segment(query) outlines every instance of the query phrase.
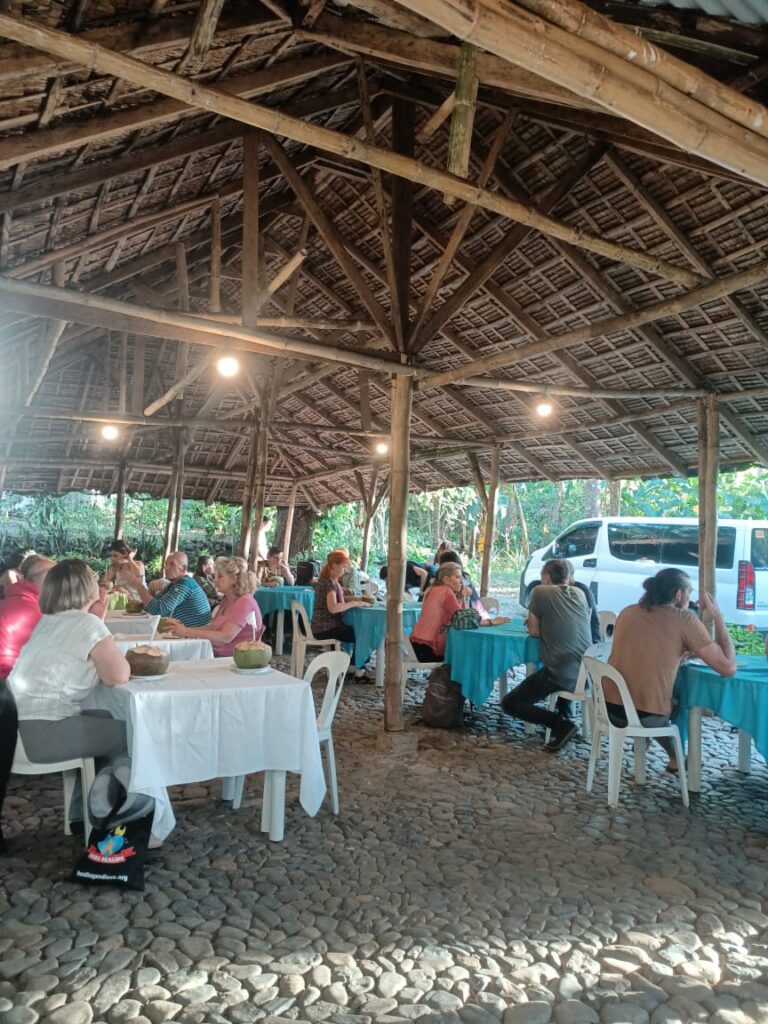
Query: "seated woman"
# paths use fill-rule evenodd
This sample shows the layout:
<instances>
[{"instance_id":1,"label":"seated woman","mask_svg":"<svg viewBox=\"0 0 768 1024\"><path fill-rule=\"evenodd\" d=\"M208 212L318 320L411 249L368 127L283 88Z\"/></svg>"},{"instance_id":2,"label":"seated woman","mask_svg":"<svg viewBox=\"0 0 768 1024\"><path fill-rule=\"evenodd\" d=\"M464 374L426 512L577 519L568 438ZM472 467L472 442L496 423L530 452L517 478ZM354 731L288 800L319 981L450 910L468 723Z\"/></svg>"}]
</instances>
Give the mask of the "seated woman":
<instances>
[{"instance_id":1,"label":"seated woman","mask_svg":"<svg viewBox=\"0 0 768 1024\"><path fill-rule=\"evenodd\" d=\"M439 559L438 570L441 565L450 564L455 564L461 568L464 585L469 588L469 596L468 601L470 607L478 611L481 616L485 616L486 612L479 594L474 586L468 572L464 569L462 560L459 554L452 550L444 552ZM427 584L425 593L436 583L433 577Z\"/></svg>"},{"instance_id":2,"label":"seated woman","mask_svg":"<svg viewBox=\"0 0 768 1024\"><path fill-rule=\"evenodd\" d=\"M350 566L349 555L342 549L329 552L326 563L321 569L315 589L315 601L311 624L313 635L319 639L334 639L353 644L355 637L353 627L343 622L342 617L347 610L367 604L359 598L345 598L339 580Z\"/></svg>"},{"instance_id":3,"label":"seated woman","mask_svg":"<svg viewBox=\"0 0 768 1024\"><path fill-rule=\"evenodd\" d=\"M277 545L269 547L266 560L261 571L261 579L262 583L266 583L270 578L277 577L281 577L284 585L289 586L294 586L294 576L289 567L284 557L283 548Z\"/></svg>"},{"instance_id":4,"label":"seated woman","mask_svg":"<svg viewBox=\"0 0 768 1024\"><path fill-rule=\"evenodd\" d=\"M215 564L212 555L200 555L197 560L195 570L193 577L204 592L209 601L209 605L213 608L220 602L220 595L216 588L214 579L215 573ZM150 584L150 592L152 592L151 588L153 584Z\"/></svg>"},{"instance_id":5,"label":"seated woman","mask_svg":"<svg viewBox=\"0 0 768 1024\"><path fill-rule=\"evenodd\" d=\"M434 574L436 574L441 563L442 557L445 553L454 552L454 545L449 541L442 539L435 553L427 563L427 568Z\"/></svg>"},{"instance_id":6,"label":"seated woman","mask_svg":"<svg viewBox=\"0 0 768 1024\"><path fill-rule=\"evenodd\" d=\"M216 560L216 589L224 596L214 612L212 621L209 626L187 627L177 619L170 618L169 629L177 637L207 639L211 641L215 656L220 657L232 656L236 644L244 640L259 639L263 631L263 627L260 609L253 596L257 583L255 573L249 571L245 559L238 557L221 557ZM255 619L255 627L246 621L252 614Z\"/></svg>"},{"instance_id":7,"label":"seated woman","mask_svg":"<svg viewBox=\"0 0 768 1024\"><path fill-rule=\"evenodd\" d=\"M135 558L138 549L131 548L124 540L115 539L110 545L111 564L104 573L100 584L108 590L115 590L130 593L135 592L135 568L128 569L129 562L140 570L140 581L142 585L146 585L146 577L144 564Z\"/></svg>"},{"instance_id":8,"label":"seated woman","mask_svg":"<svg viewBox=\"0 0 768 1024\"><path fill-rule=\"evenodd\" d=\"M99 683L112 686L126 683L130 676L130 666L103 621L106 610L105 594L99 588L95 573L80 559L67 559L49 569L42 585L40 596L41 619L19 656L7 680L17 703L20 735L30 761L44 764L75 758L101 758L107 761L126 752L125 724L99 712L82 711L82 703Z\"/></svg>"},{"instance_id":9,"label":"seated woman","mask_svg":"<svg viewBox=\"0 0 768 1024\"><path fill-rule=\"evenodd\" d=\"M38 554L32 549L27 549L18 553L16 557L7 563L3 571L0 575L0 598L6 587L18 582L22 577L20 570L23 563L29 557Z\"/></svg>"},{"instance_id":10,"label":"seated woman","mask_svg":"<svg viewBox=\"0 0 768 1024\"><path fill-rule=\"evenodd\" d=\"M465 585L461 565L453 562L445 562L439 567L436 580L425 595L421 613L411 634L411 644L418 660L422 662L444 661L447 633L447 629L455 612L465 606L471 595L471 588ZM481 618L481 626L493 626L494 622L486 618ZM496 624L502 624L509 620L497 618Z\"/></svg>"}]
</instances>

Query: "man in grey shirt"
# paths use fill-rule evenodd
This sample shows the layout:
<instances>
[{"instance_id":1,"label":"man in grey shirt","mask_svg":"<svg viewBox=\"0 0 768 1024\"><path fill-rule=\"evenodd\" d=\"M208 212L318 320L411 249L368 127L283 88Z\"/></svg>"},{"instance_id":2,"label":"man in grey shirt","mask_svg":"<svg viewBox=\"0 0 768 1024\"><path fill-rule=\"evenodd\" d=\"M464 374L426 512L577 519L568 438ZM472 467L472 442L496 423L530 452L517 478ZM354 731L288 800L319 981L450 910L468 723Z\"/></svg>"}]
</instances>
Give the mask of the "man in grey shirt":
<instances>
[{"instance_id":1,"label":"man in grey shirt","mask_svg":"<svg viewBox=\"0 0 768 1024\"><path fill-rule=\"evenodd\" d=\"M529 603L527 625L529 634L540 638L543 668L532 674L502 699L502 709L511 716L550 728L551 737L546 749L555 752L577 734L577 728L570 716L570 701L559 699L554 712L537 704L559 690L574 690L584 652L591 643L588 604L582 592L568 583L569 571L566 560L552 559L543 565L540 585L533 590Z\"/></svg>"}]
</instances>

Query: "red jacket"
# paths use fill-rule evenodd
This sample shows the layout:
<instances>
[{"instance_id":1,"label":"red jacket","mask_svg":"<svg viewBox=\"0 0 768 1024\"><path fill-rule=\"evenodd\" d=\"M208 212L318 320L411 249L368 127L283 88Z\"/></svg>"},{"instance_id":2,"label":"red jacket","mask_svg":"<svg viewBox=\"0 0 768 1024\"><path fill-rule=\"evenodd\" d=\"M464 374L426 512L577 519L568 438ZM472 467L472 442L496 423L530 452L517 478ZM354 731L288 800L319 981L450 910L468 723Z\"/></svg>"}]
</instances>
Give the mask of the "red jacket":
<instances>
[{"instance_id":1,"label":"red jacket","mask_svg":"<svg viewBox=\"0 0 768 1024\"><path fill-rule=\"evenodd\" d=\"M21 580L6 587L3 599L0 602L0 678L7 678L23 646L27 641L42 616L39 606L39 594L35 585L25 580Z\"/></svg>"}]
</instances>

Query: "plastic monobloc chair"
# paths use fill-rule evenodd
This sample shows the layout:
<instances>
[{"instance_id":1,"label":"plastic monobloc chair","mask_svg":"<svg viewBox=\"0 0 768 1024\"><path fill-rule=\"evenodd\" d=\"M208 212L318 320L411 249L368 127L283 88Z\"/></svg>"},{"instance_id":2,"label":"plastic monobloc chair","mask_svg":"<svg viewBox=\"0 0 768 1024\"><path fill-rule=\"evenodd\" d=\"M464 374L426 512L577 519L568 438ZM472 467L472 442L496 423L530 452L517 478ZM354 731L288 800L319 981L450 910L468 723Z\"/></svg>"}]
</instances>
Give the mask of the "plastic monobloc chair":
<instances>
[{"instance_id":1,"label":"plastic monobloc chair","mask_svg":"<svg viewBox=\"0 0 768 1024\"><path fill-rule=\"evenodd\" d=\"M314 637L306 610L300 602L292 600L290 605L293 625L293 642L291 658L291 674L296 677L302 676L307 647L329 647L338 652L341 652L341 641L333 639L319 639Z\"/></svg>"},{"instance_id":2,"label":"plastic monobloc chair","mask_svg":"<svg viewBox=\"0 0 768 1024\"><path fill-rule=\"evenodd\" d=\"M610 611L599 611L598 615L600 627L600 633L601 641L606 641L612 633L617 617L615 613Z\"/></svg>"},{"instance_id":3,"label":"plastic monobloc chair","mask_svg":"<svg viewBox=\"0 0 768 1024\"><path fill-rule=\"evenodd\" d=\"M11 773L19 775L45 775L61 772L63 776L64 810L64 833L71 836L70 819L70 809L78 772L80 775L81 783L85 846L87 847L90 831L90 821L88 811L88 795L95 776L95 763L93 758L75 758L65 761L46 763L31 762L25 751L20 733L17 738Z\"/></svg>"},{"instance_id":4,"label":"plastic monobloc chair","mask_svg":"<svg viewBox=\"0 0 768 1024\"><path fill-rule=\"evenodd\" d=\"M687 777L679 731L676 725L646 728L641 723L624 677L615 667L585 654L583 662L590 678L595 710L595 720L586 786L587 792L591 792L602 733L608 734L609 749L608 806L617 807L618 803L624 742L628 738L634 740L635 764L635 781L640 784L646 781L645 763L646 739L669 737L673 741L678 768L683 806L689 807ZM617 688L627 720L626 727L617 727L609 720L603 688L603 681L607 677Z\"/></svg>"},{"instance_id":5,"label":"plastic monobloc chair","mask_svg":"<svg viewBox=\"0 0 768 1024\"><path fill-rule=\"evenodd\" d=\"M333 813L337 815L339 811L339 802L334 749L332 735L332 724L340 698L351 656L341 651L334 651L318 655L310 663L304 675L304 680L311 683L317 674L324 670L329 674L317 722L318 733L321 749L325 749L329 786Z\"/></svg>"},{"instance_id":6,"label":"plastic monobloc chair","mask_svg":"<svg viewBox=\"0 0 768 1024\"><path fill-rule=\"evenodd\" d=\"M549 696L548 709L554 712L558 698L580 703L582 712L582 731L584 740L589 742L593 729L594 709L591 694L587 689L588 673L582 661L575 687L573 691L562 690L554 692ZM548 727L545 732L545 744L549 742L551 731Z\"/></svg>"}]
</instances>

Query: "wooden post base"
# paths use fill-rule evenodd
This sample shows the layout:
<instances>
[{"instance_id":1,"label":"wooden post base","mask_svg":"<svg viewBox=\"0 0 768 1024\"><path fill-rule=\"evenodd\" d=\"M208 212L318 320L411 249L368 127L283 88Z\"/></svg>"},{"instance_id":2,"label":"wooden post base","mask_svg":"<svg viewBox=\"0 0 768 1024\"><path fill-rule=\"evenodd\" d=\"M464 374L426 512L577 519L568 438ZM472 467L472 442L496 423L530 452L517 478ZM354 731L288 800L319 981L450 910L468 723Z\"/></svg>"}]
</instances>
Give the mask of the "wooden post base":
<instances>
[{"instance_id":1,"label":"wooden post base","mask_svg":"<svg viewBox=\"0 0 768 1024\"><path fill-rule=\"evenodd\" d=\"M403 758L415 757L418 750L418 737L416 733L407 731L389 732L382 730L376 734L376 747L378 751L390 753Z\"/></svg>"}]
</instances>

